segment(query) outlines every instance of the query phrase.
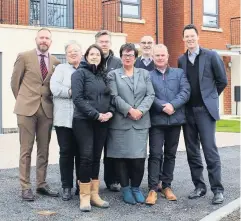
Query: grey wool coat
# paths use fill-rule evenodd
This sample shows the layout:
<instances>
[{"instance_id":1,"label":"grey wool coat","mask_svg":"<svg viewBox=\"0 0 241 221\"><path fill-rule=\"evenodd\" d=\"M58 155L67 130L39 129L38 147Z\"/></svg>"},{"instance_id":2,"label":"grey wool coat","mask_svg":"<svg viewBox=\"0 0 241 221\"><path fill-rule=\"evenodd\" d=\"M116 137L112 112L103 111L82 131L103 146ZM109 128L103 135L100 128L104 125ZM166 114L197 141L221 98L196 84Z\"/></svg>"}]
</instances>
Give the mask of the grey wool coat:
<instances>
[{"instance_id":1,"label":"grey wool coat","mask_svg":"<svg viewBox=\"0 0 241 221\"><path fill-rule=\"evenodd\" d=\"M118 158L146 158L148 132L151 125L150 119L149 110L153 102L155 96L153 87L150 78L149 72L143 69L134 68L133 79L131 79L124 74L124 69L120 68L110 72L108 75L109 84L111 92L112 100L112 104L115 108L115 112L113 117L110 122L109 127L109 131L107 141L107 157ZM128 112L131 107L142 111L143 115L141 119L136 121L129 118L128 116Z\"/></svg>"},{"instance_id":2,"label":"grey wool coat","mask_svg":"<svg viewBox=\"0 0 241 221\"><path fill-rule=\"evenodd\" d=\"M120 68L112 71L108 74L109 86L111 91L112 103L116 110L114 115L111 120L109 128L115 129L124 130L132 128L139 129L143 129L150 128L151 124L150 119L149 110L154 100L155 95L153 87L150 78L149 72L143 69L134 68L134 85L131 84L127 77L124 73L124 68ZM127 117L128 112L131 107L138 109L143 112L143 116L139 121L134 121Z\"/></svg>"}]
</instances>

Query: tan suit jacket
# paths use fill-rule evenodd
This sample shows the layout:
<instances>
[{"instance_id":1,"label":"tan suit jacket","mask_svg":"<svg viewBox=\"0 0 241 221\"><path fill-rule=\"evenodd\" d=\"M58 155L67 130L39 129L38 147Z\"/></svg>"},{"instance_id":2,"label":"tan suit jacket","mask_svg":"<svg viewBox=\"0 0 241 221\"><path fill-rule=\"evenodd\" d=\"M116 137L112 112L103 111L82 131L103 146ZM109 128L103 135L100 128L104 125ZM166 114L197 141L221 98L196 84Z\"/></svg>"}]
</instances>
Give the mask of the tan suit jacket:
<instances>
[{"instance_id":1,"label":"tan suit jacket","mask_svg":"<svg viewBox=\"0 0 241 221\"><path fill-rule=\"evenodd\" d=\"M13 72L11 80L11 87L16 100L14 111L17 115L30 116L34 115L37 111L41 103L43 109L45 113L48 118L53 118L53 107L52 96L49 85L51 77L55 67L60 63L55 56L50 55L49 60L49 68L48 73L45 79L43 80L37 55L36 49L25 52L19 54L15 63Z\"/></svg>"}]
</instances>

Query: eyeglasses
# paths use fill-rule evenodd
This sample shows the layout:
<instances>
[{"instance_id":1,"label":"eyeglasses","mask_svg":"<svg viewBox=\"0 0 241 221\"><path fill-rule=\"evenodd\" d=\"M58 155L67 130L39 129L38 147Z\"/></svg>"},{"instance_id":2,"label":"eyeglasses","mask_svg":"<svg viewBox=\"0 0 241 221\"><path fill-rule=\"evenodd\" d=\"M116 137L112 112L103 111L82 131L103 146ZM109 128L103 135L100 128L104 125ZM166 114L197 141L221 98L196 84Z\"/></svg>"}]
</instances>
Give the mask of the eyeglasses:
<instances>
[{"instance_id":1,"label":"eyeglasses","mask_svg":"<svg viewBox=\"0 0 241 221\"><path fill-rule=\"evenodd\" d=\"M132 58L136 55L132 54L122 54L122 57L127 58Z\"/></svg>"},{"instance_id":2,"label":"eyeglasses","mask_svg":"<svg viewBox=\"0 0 241 221\"><path fill-rule=\"evenodd\" d=\"M152 45L153 42L149 41L150 42L141 42L141 44L146 45L144 44L151 45Z\"/></svg>"}]
</instances>

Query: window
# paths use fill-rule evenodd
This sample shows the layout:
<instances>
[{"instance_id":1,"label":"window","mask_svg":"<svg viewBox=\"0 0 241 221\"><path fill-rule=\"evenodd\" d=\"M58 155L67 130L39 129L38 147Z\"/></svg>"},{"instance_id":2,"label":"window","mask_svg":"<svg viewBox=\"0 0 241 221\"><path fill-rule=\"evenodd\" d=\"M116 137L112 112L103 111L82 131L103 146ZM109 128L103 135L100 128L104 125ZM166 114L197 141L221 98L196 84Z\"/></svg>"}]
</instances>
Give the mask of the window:
<instances>
[{"instance_id":1,"label":"window","mask_svg":"<svg viewBox=\"0 0 241 221\"><path fill-rule=\"evenodd\" d=\"M120 15L124 16L122 17L131 18L138 18L142 17L140 15L140 1L142 0L122 0L121 3L120 11Z\"/></svg>"},{"instance_id":2,"label":"window","mask_svg":"<svg viewBox=\"0 0 241 221\"><path fill-rule=\"evenodd\" d=\"M51 54L54 56L59 60L62 64L67 62L66 59L66 55L64 54Z\"/></svg>"},{"instance_id":3,"label":"window","mask_svg":"<svg viewBox=\"0 0 241 221\"><path fill-rule=\"evenodd\" d=\"M46 1L40 0L30 0L30 17L29 21L30 25L48 26L52 27L73 28L73 0L44 0Z\"/></svg>"},{"instance_id":4,"label":"window","mask_svg":"<svg viewBox=\"0 0 241 221\"><path fill-rule=\"evenodd\" d=\"M204 7L203 20L203 26L210 27L218 27L218 0L204 0L203 3Z\"/></svg>"}]
</instances>

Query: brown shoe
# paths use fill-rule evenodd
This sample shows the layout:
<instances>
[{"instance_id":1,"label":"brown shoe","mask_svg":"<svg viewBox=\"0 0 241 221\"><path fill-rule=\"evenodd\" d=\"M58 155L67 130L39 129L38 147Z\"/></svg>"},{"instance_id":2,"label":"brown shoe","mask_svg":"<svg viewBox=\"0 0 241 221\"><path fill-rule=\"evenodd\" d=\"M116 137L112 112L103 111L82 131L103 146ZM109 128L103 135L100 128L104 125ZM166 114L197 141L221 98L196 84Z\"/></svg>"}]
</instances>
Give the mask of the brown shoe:
<instances>
[{"instance_id":1,"label":"brown shoe","mask_svg":"<svg viewBox=\"0 0 241 221\"><path fill-rule=\"evenodd\" d=\"M31 189L25 189L27 190L22 190L22 200L27 201L34 201L34 197L35 198Z\"/></svg>"},{"instance_id":2,"label":"brown shoe","mask_svg":"<svg viewBox=\"0 0 241 221\"><path fill-rule=\"evenodd\" d=\"M166 187L168 188L162 189L162 194L167 200L172 201L176 201L177 199L177 197L176 197L171 189L172 188Z\"/></svg>"},{"instance_id":3,"label":"brown shoe","mask_svg":"<svg viewBox=\"0 0 241 221\"><path fill-rule=\"evenodd\" d=\"M148 205L155 205L157 199L157 195L156 191L152 190L150 191L149 191L147 199L146 197L146 202L144 202Z\"/></svg>"}]
</instances>

